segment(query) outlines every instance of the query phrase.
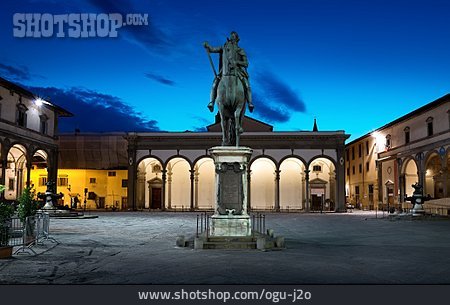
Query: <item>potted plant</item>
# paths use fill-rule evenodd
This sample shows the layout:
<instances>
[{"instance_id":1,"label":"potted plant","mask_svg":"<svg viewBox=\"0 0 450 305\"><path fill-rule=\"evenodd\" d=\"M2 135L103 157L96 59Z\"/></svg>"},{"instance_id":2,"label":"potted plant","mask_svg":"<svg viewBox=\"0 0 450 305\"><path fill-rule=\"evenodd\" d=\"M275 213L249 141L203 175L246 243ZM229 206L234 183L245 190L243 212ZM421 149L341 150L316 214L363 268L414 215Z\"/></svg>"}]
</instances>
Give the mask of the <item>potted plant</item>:
<instances>
[{"instance_id":1,"label":"potted plant","mask_svg":"<svg viewBox=\"0 0 450 305\"><path fill-rule=\"evenodd\" d=\"M34 191L32 191L30 187L26 187L23 191L18 200L19 202L17 209L17 215L21 220L24 226L25 241L27 245L31 243L35 240L36 235L35 228L35 221L34 216L36 215L38 204L35 199L35 195Z\"/></svg>"},{"instance_id":2,"label":"potted plant","mask_svg":"<svg viewBox=\"0 0 450 305\"><path fill-rule=\"evenodd\" d=\"M14 210L12 206L6 203L0 202L0 258L6 258L11 257L12 253L12 246L9 246L9 232L10 228L11 218L14 213ZM2 185L0 185L0 193L4 191L5 187Z\"/></svg>"}]
</instances>

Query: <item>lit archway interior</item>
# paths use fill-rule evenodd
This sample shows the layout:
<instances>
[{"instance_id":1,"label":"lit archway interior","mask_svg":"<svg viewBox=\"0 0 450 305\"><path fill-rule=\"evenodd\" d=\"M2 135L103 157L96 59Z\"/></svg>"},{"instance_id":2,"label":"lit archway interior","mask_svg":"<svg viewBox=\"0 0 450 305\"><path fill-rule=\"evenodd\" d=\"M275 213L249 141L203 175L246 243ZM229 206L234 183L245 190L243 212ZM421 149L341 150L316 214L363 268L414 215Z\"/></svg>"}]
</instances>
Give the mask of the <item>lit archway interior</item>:
<instances>
[{"instance_id":1,"label":"lit archway interior","mask_svg":"<svg viewBox=\"0 0 450 305\"><path fill-rule=\"evenodd\" d=\"M426 163L425 180L425 187L424 189L425 195L429 195L433 198L444 198L444 184L447 181L444 181L444 177L443 173L441 160L440 156L436 153L432 153L427 159L425 165Z\"/></svg>"},{"instance_id":2,"label":"lit archway interior","mask_svg":"<svg viewBox=\"0 0 450 305\"><path fill-rule=\"evenodd\" d=\"M136 207L139 209L145 208L148 209L162 209L162 165L157 159L153 158L146 158L139 163L138 168L137 180L136 201Z\"/></svg>"},{"instance_id":3,"label":"lit archway interior","mask_svg":"<svg viewBox=\"0 0 450 305\"><path fill-rule=\"evenodd\" d=\"M194 201L194 205L196 209L213 209L214 205L215 187L215 169L213 160L209 158L202 158L195 163L194 170L194 192L195 196Z\"/></svg>"},{"instance_id":4,"label":"lit archway interior","mask_svg":"<svg viewBox=\"0 0 450 305\"><path fill-rule=\"evenodd\" d=\"M335 166L331 161L325 158L317 158L312 161L308 168L310 172L309 175L310 197L310 209L313 211L323 210L328 211L334 211L336 207L336 201L335 197L336 191L336 183Z\"/></svg>"},{"instance_id":5,"label":"lit archway interior","mask_svg":"<svg viewBox=\"0 0 450 305\"><path fill-rule=\"evenodd\" d=\"M32 160L32 165L31 169L32 169L30 176L32 188L33 186L37 192L45 192L46 188L46 184L48 181L48 170L47 172L48 164L48 157L47 153L43 150L39 150L34 153ZM55 181L58 182L59 186L59 181Z\"/></svg>"},{"instance_id":6,"label":"lit archway interior","mask_svg":"<svg viewBox=\"0 0 450 305\"><path fill-rule=\"evenodd\" d=\"M173 158L168 164L166 169L167 171L166 203L166 207L170 209L188 209L190 206L190 165L185 159L181 158Z\"/></svg>"},{"instance_id":7,"label":"lit archway interior","mask_svg":"<svg viewBox=\"0 0 450 305\"><path fill-rule=\"evenodd\" d=\"M411 197L414 191L412 185L418 182L418 173L417 175L418 170L415 162L411 159L412 160L409 160L405 167L405 194Z\"/></svg>"},{"instance_id":8,"label":"lit archway interior","mask_svg":"<svg viewBox=\"0 0 450 305\"><path fill-rule=\"evenodd\" d=\"M251 171L251 209L273 209L275 202L275 165L270 159L266 158L260 158L253 162L250 169Z\"/></svg>"},{"instance_id":9,"label":"lit archway interior","mask_svg":"<svg viewBox=\"0 0 450 305\"><path fill-rule=\"evenodd\" d=\"M26 151L25 147L19 144L13 145L8 152L6 173L5 174L5 182L6 186L5 195L5 199L10 200L15 200L19 197L23 190L26 184L27 171L26 160Z\"/></svg>"},{"instance_id":10,"label":"lit archway interior","mask_svg":"<svg viewBox=\"0 0 450 305\"><path fill-rule=\"evenodd\" d=\"M296 158L288 158L281 163L280 168L280 208L283 210L300 210L304 208L305 196L305 166L302 161Z\"/></svg>"}]
</instances>

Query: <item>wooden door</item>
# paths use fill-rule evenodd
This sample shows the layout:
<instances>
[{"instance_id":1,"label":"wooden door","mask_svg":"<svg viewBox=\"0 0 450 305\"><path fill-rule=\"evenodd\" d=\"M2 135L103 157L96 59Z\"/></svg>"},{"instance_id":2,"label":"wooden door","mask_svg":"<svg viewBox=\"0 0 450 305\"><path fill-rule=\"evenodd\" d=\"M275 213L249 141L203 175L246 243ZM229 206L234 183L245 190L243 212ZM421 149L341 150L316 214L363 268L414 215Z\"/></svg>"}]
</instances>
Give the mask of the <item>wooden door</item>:
<instances>
[{"instance_id":1,"label":"wooden door","mask_svg":"<svg viewBox=\"0 0 450 305\"><path fill-rule=\"evenodd\" d=\"M161 204L162 202L161 197L162 191L161 193L161 188L152 188L152 194L151 209L161 209Z\"/></svg>"}]
</instances>

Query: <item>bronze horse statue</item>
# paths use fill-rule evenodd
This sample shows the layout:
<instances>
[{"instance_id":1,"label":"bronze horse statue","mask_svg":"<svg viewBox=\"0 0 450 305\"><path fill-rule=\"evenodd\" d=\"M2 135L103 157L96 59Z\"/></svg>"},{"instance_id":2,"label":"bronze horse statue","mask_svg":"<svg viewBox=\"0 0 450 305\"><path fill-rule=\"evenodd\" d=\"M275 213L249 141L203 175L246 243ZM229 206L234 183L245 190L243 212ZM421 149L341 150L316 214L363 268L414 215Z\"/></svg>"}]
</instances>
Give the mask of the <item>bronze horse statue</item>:
<instances>
[{"instance_id":1,"label":"bronze horse statue","mask_svg":"<svg viewBox=\"0 0 450 305\"><path fill-rule=\"evenodd\" d=\"M213 85L211 96L211 101L208 107L212 112L216 95L221 120L222 134L222 146L239 146L240 133L243 133L242 122L244 116L246 101L248 101L249 110L253 112L253 105L251 101L251 93L246 70L248 63L244 50L237 45L239 38L236 32L232 32L229 38L223 47L213 48L205 41L204 46L207 49L209 58L216 76ZM219 75L216 74L209 52L216 53L220 53L219 70Z\"/></svg>"},{"instance_id":2,"label":"bronze horse statue","mask_svg":"<svg viewBox=\"0 0 450 305\"><path fill-rule=\"evenodd\" d=\"M217 102L221 119L222 135L222 146L239 146L239 141L240 135L243 131L242 125L242 121L245 111L245 97L243 85L242 83L236 75L230 75L224 74L219 82Z\"/></svg>"}]
</instances>

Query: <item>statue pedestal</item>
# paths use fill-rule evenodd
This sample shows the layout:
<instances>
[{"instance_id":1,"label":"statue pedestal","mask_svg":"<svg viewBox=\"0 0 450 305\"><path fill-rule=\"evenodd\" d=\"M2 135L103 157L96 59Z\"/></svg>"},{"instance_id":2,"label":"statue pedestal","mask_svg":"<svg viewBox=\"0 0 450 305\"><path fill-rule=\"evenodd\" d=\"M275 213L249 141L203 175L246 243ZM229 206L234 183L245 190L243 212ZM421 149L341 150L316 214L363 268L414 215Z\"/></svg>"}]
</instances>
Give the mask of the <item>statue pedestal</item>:
<instances>
[{"instance_id":1,"label":"statue pedestal","mask_svg":"<svg viewBox=\"0 0 450 305\"><path fill-rule=\"evenodd\" d=\"M216 173L215 178L215 212L211 219L210 228L210 236L249 236L252 234L250 217L247 212L248 189L247 188L247 174L248 162L252 154L252 149L245 147L233 147L222 146L211 148L209 151L214 160Z\"/></svg>"},{"instance_id":2,"label":"statue pedestal","mask_svg":"<svg viewBox=\"0 0 450 305\"><path fill-rule=\"evenodd\" d=\"M412 211L412 216L421 216L425 215L425 211L423 207L423 204L421 204L415 203L413 208Z\"/></svg>"}]
</instances>

